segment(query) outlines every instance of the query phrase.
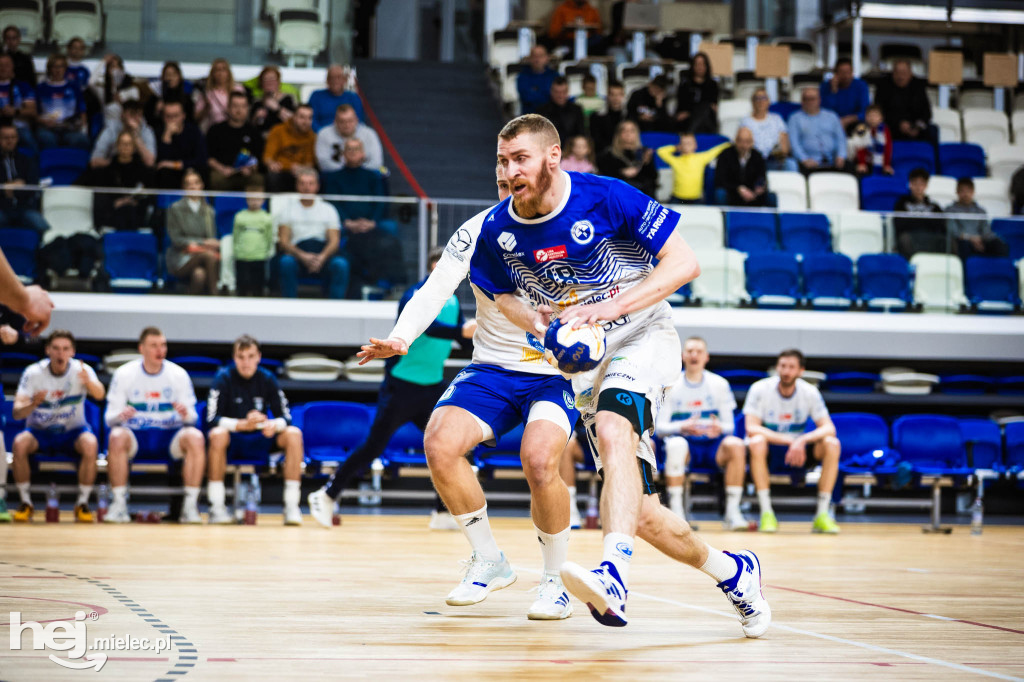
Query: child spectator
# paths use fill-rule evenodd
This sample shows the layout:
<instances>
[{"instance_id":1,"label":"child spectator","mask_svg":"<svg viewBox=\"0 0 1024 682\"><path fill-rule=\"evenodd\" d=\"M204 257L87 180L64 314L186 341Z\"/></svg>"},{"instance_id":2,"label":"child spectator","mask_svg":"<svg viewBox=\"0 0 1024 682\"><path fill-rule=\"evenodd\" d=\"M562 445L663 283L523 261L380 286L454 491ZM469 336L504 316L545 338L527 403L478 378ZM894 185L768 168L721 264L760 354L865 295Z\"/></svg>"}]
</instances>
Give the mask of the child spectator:
<instances>
[{"instance_id":1,"label":"child spectator","mask_svg":"<svg viewBox=\"0 0 1024 682\"><path fill-rule=\"evenodd\" d=\"M893 220L898 250L908 261L916 252L947 253L948 249L945 221L932 219L925 217L912 217L896 216ZM943 213L942 208L926 195L930 174L924 168L915 168L909 173L908 182L909 193L900 197L893 208L894 212L924 215Z\"/></svg>"},{"instance_id":2,"label":"child spectator","mask_svg":"<svg viewBox=\"0 0 1024 682\"><path fill-rule=\"evenodd\" d=\"M237 292L239 296L263 296L266 279L266 264L274 243L273 221L271 215L262 207L264 199L262 180L246 185L246 195L247 209L238 212L234 218L233 235L233 249L235 264Z\"/></svg>"},{"instance_id":3,"label":"child spectator","mask_svg":"<svg viewBox=\"0 0 1024 682\"><path fill-rule=\"evenodd\" d=\"M854 158L856 166L856 173L861 176L884 173L891 176L894 172L892 165L892 138L889 130L884 122L881 108L877 105L872 105L867 108L865 116L865 122L856 126L848 143L849 147L849 155Z\"/></svg>"},{"instance_id":4,"label":"child spectator","mask_svg":"<svg viewBox=\"0 0 1024 682\"><path fill-rule=\"evenodd\" d=\"M570 153L566 156L562 158L561 166L562 170L586 173L595 173L594 158L594 154L590 139L581 135L572 138L569 148Z\"/></svg>"},{"instance_id":5,"label":"child spectator","mask_svg":"<svg viewBox=\"0 0 1024 682\"><path fill-rule=\"evenodd\" d=\"M584 76L582 84L583 90L583 94L575 98L575 102L583 109L585 120L589 122L591 115L596 112L603 112L606 106L605 99L597 94L597 83L596 79L593 75L588 73Z\"/></svg>"},{"instance_id":6,"label":"child spectator","mask_svg":"<svg viewBox=\"0 0 1024 682\"><path fill-rule=\"evenodd\" d=\"M957 180L957 201L946 207L945 212L949 214L960 214L949 220L950 232L956 236L959 256L963 260L976 256L985 256L1006 257L1009 252L1007 244L997 235L991 231L985 211L974 199L975 186L971 177L962 177ZM976 219L965 217L964 214L976 214L980 217Z\"/></svg>"},{"instance_id":7,"label":"child spectator","mask_svg":"<svg viewBox=\"0 0 1024 682\"><path fill-rule=\"evenodd\" d=\"M688 204L702 203L703 199L704 176L705 168L723 151L732 144L727 142L718 145L704 152L697 152L696 137L691 133L682 133L678 145L665 145L657 150L658 156L672 168L674 185L672 199L673 203Z\"/></svg>"}]
</instances>

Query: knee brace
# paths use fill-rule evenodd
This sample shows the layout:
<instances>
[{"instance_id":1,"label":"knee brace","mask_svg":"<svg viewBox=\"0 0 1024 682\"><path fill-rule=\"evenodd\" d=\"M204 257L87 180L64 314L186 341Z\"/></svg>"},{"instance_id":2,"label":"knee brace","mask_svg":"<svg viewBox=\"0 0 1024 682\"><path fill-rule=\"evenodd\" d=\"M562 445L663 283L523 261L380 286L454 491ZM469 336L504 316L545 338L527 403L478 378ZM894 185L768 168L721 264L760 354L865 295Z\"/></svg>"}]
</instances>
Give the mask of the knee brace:
<instances>
[{"instance_id":1,"label":"knee brace","mask_svg":"<svg viewBox=\"0 0 1024 682\"><path fill-rule=\"evenodd\" d=\"M681 477L685 475L685 467L689 454L689 445L685 438L681 437L669 437L664 440L665 456L665 475L668 477Z\"/></svg>"}]
</instances>

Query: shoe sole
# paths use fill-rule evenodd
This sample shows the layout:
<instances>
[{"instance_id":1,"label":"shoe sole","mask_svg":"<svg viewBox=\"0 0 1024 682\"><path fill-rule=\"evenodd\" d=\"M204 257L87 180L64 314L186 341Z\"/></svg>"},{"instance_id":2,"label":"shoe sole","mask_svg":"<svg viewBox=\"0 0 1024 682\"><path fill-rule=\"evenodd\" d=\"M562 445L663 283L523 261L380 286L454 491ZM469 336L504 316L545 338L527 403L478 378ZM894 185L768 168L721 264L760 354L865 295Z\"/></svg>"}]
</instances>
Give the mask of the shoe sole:
<instances>
[{"instance_id":1,"label":"shoe sole","mask_svg":"<svg viewBox=\"0 0 1024 682\"><path fill-rule=\"evenodd\" d=\"M493 581L485 588L482 596L476 600L454 600L450 597L446 598L446 604L453 606L466 606L476 604L481 602L492 592L509 586L516 582L517 576L514 572L510 575L497 578Z\"/></svg>"},{"instance_id":2,"label":"shoe sole","mask_svg":"<svg viewBox=\"0 0 1024 682\"><path fill-rule=\"evenodd\" d=\"M764 601L765 607L763 612L767 617L767 621L762 627L755 631L749 631L744 627L744 633L747 638L758 638L764 635L767 631L771 623L771 609L763 595L763 576L759 560L755 553L747 551L747 553L753 560L757 568L758 586L758 591L762 601Z\"/></svg>"},{"instance_id":3,"label":"shoe sole","mask_svg":"<svg viewBox=\"0 0 1024 682\"><path fill-rule=\"evenodd\" d=\"M567 561L561 568L560 575L566 589L579 600L587 605L594 619L603 625L611 627L623 627L628 623L624 613L618 612L608 600L603 588L599 590L589 583L587 579L590 575L589 571L578 565Z\"/></svg>"},{"instance_id":4,"label":"shoe sole","mask_svg":"<svg viewBox=\"0 0 1024 682\"><path fill-rule=\"evenodd\" d=\"M572 616L573 612L571 605L559 614L552 615L552 614L540 612L528 612L527 617L530 620L552 621L557 620L563 620Z\"/></svg>"}]
</instances>

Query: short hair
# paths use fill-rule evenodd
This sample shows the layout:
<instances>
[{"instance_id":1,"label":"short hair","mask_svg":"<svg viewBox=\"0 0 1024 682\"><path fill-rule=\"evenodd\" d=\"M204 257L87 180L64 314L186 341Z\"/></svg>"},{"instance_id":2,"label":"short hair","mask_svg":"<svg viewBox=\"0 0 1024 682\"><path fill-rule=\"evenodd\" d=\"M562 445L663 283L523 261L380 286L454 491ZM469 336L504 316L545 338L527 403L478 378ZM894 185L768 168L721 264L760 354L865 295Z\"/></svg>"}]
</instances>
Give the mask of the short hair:
<instances>
[{"instance_id":1,"label":"short hair","mask_svg":"<svg viewBox=\"0 0 1024 682\"><path fill-rule=\"evenodd\" d=\"M840 66L847 65L852 67L852 60L847 57L842 57L837 59L835 63L834 70L839 68Z\"/></svg>"},{"instance_id":2,"label":"short hair","mask_svg":"<svg viewBox=\"0 0 1024 682\"><path fill-rule=\"evenodd\" d=\"M248 334L244 334L235 339L232 349L232 353L251 347L256 347L257 352L261 352L261 346L257 339Z\"/></svg>"},{"instance_id":3,"label":"short hair","mask_svg":"<svg viewBox=\"0 0 1024 682\"><path fill-rule=\"evenodd\" d=\"M245 100L248 105L249 100L247 95L243 92L236 91L232 91L229 95L229 104L233 100L237 98L241 98Z\"/></svg>"},{"instance_id":4,"label":"short hair","mask_svg":"<svg viewBox=\"0 0 1024 682\"><path fill-rule=\"evenodd\" d=\"M596 83L597 81L594 75L590 73L586 73L581 81L585 84L588 83Z\"/></svg>"},{"instance_id":5,"label":"short hair","mask_svg":"<svg viewBox=\"0 0 1024 682\"><path fill-rule=\"evenodd\" d=\"M13 58L10 54L6 53L0 53L0 59L5 59L9 60L13 63Z\"/></svg>"},{"instance_id":6,"label":"short hair","mask_svg":"<svg viewBox=\"0 0 1024 682\"><path fill-rule=\"evenodd\" d=\"M21 37L21 32L19 26L13 25L8 25L3 29L2 36L5 37L12 30L18 33L18 36Z\"/></svg>"},{"instance_id":7,"label":"short hair","mask_svg":"<svg viewBox=\"0 0 1024 682\"><path fill-rule=\"evenodd\" d=\"M650 81L650 84L663 89L668 89L669 85L669 81L667 77L663 74L659 74Z\"/></svg>"},{"instance_id":8,"label":"short hair","mask_svg":"<svg viewBox=\"0 0 1024 682\"><path fill-rule=\"evenodd\" d=\"M865 114L869 112L875 111L879 113L879 114L883 114L883 111L880 105L876 104L872 104L866 107Z\"/></svg>"},{"instance_id":9,"label":"short hair","mask_svg":"<svg viewBox=\"0 0 1024 682\"><path fill-rule=\"evenodd\" d=\"M563 76L558 76L552 80L552 87L557 86L568 86L568 80Z\"/></svg>"},{"instance_id":10,"label":"short hair","mask_svg":"<svg viewBox=\"0 0 1024 682\"><path fill-rule=\"evenodd\" d=\"M684 347L687 342L693 341L697 341L703 344L707 349L708 345L707 342L702 336L693 335L686 338L684 342Z\"/></svg>"},{"instance_id":11,"label":"short hair","mask_svg":"<svg viewBox=\"0 0 1024 682\"><path fill-rule=\"evenodd\" d=\"M968 176L964 176L957 179L956 189L958 190L962 187L968 187L974 191L975 185L972 178Z\"/></svg>"},{"instance_id":12,"label":"short hair","mask_svg":"<svg viewBox=\"0 0 1024 682\"><path fill-rule=\"evenodd\" d=\"M444 252L444 247L440 246L435 246L428 251L428 256L427 260L428 266L440 260Z\"/></svg>"},{"instance_id":13,"label":"short hair","mask_svg":"<svg viewBox=\"0 0 1024 682\"><path fill-rule=\"evenodd\" d=\"M502 128L498 135L498 139L508 141L525 134L531 134L540 136L546 146L555 145L560 145L559 135L553 124L546 118L537 114L525 114L511 120Z\"/></svg>"},{"instance_id":14,"label":"short hair","mask_svg":"<svg viewBox=\"0 0 1024 682\"><path fill-rule=\"evenodd\" d=\"M930 173L924 168L920 167L916 167L910 171L908 177L908 181L912 181L916 179L922 179L926 181L930 180Z\"/></svg>"},{"instance_id":15,"label":"short hair","mask_svg":"<svg viewBox=\"0 0 1024 682\"><path fill-rule=\"evenodd\" d=\"M795 348L789 348L780 352L777 357L777 361L783 358L788 357L796 358L800 367L805 368L805 356L801 351Z\"/></svg>"},{"instance_id":16,"label":"short hair","mask_svg":"<svg viewBox=\"0 0 1024 682\"><path fill-rule=\"evenodd\" d=\"M47 59L46 64L46 68L47 72L57 62L63 62L66 66L68 62L67 58L65 55L58 53L52 53Z\"/></svg>"},{"instance_id":17,"label":"short hair","mask_svg":"<svg viewBox=\"0 0 1024 682\"><path fill-rule=\"evenodd\" d=\"M265 185L263 181L258 178L253 178L251 177L248 181L245 186L245 192L263 193Z\"/></svg>"},{"instance_id":18,"label":"short hair","mask_svg":"<svg viewBox=\"0 0 1024 682\"><path fill-rule=\"evenodd\" d=\"M607 88L609 90L613 88L624 89L624 84L620 81L613 79L608 81Z\"/></svg>"},{"instance_id":19,"label":"short hair","mask_svg":"<svg viewBox=\"0 0 1024 682\"><path fill-rule=\"evenodd\" d=\"M140 113L144 110L142 103L137 99L130 99L122 103L122 112L136 112Z\"/></svg>"},{"instance_id":20,"label":"short hair","mask_svg":"<svg viewBox=\"0 0 1024 682\"><path fill-rule=\"evenodd\" d=\"M296 180L301 177L306 176L312 176L316 180L319 186L319 176L318 172L314 169L310 168L303 168L295 172Z\"/></svg>"},{"instance_id":21,"label":"short hair","mask_svg":"<svg viewBox=\"0 0 1024 682\"><path fill-rule=\"evenodd\" d=\"M304 104L299 104L296 108L296 112L301 109L308 109L312 115L313 109L311 105L303 103Z\"/></svg>"},{"instance_id":22,"label":"short hair","mask_svg":"<svg viewBox=\"0 0 1024 682\"><path fill-rule=\"evenodd\" d=\"M139 339L139 344L144 343L146 339L150 336L163 336L163 332L157 327L153 326L147 326L141 331Z\"/></svg>"},{"instance_id":23,"label":"short hair","mask_svg":"<svg viewBox=\"0 0 1024 682\"><path fill-rule=\"evenodd\" d=\"M335 111L335 115L340 113L344 113L350 111L355 112L354 107L350 104L346 103L342 103L336 107Z\"/></svg>"},{"instance_id":24,"label":"short hair","mask_svg":"<svg viewBox=\"0 0 1024 682\"><path fill-rule=\"evenodd\" d=\"M45 341L45 347L49 347L55 340L62 338L67 339L71 344L74 349L76 346L76 342L74 336L69 330L61 329L54 329L47 337Z\"/></svg>"},{"instance_id":25,"label":"short hair","mask_svg":"<svg viewBox=\"0 0 1024 682\"><path fill-rule=\"evenodd\" d=\"M346 140L345 141L344 146L347 147L353 144L358 144L359 148L365 150L363 142L358 138L353 136Z\"/></svg>"},{"instance_id":26,"label":"short hair","mask_svg":"<svg viewBox=\"0 0 1024 682\"><path fill-rule=\"evenodd\" d=\"M163 101L163 110L166 111L167 107L172 106L180 106L184 111L184 104L181 100L175 99L168 99Z\"/></svg>"}]
</instances>

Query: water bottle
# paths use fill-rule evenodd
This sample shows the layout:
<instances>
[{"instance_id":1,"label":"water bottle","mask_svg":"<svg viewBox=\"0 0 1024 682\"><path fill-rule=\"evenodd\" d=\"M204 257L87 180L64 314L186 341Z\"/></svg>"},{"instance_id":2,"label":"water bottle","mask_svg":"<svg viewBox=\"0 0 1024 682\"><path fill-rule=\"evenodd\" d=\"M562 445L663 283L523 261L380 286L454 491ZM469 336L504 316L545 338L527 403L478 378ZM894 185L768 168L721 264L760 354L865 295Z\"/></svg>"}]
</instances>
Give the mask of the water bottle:
<instances>
[{"instance_id":1,"label":"water bottle","mask_svg":"<svg viewBox=\"0 0 1024 682\"><path fill-rule=\"evenodd\" d=\"M372 478L371 487L375 494L370 496L371 498L370 505L379 506L382 501L382 497L380 493L381 489L381 481L384 468L383 464L380 458L375 458L371 465L371 470Z\"/></svg>"},{"instance_id":2,"label":"water bottle","mask_svg":"<svg viewBox=\"0 0 1024 682\"><path fill-rule=\"evenodd\" d=\"M971 535L981 535L983 527L983 503L980 495L975 498L975 500L971 507Z\"/></svg>"},{"instance_id":3,"label":"water bottle","mask_svg":"<svg viewBox=\"0 0 1024 682\"><path fill-rule=\"evenodd\" d=\"M57 490L56 484L51 482L47 497L45 517L46 522L54 523L59 522L59 496Z\"/></svg>"},{"instance_id":4,"label":"water bottle","mask_svg":"<svg viewBox=\"0 0 1024 682\"><path fill-rule=\"evenodd\" d=\"M107 512L109 503L107 486L105 484L101 484L97 491L97 519L99 523L103 523Z\"/></svg>"},{"instance_id":5,"label":"water bottle","mask_svg":"<svg viewBox=\"0 0 1024 682\"><path fill-rule=\"evenodd\" d=\"M249 497L249 485L245 480L240 481L233 497L233 505L235 520L236 523L240 524L244 523L245 507Z\"/></svg>"},{"instance_id":6,"label":"water bottle","mask_svg":"<svg viewBox=\"0 0 1024 682\"><path fill-rule=\"evenodd\" d=\"M260 491L258 478L254 473L247 491L246 504L244 518L245 525L256 525L257 521Z\"/></svg>"}]
</instances>

